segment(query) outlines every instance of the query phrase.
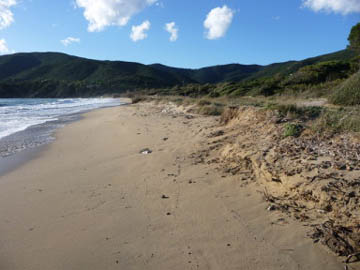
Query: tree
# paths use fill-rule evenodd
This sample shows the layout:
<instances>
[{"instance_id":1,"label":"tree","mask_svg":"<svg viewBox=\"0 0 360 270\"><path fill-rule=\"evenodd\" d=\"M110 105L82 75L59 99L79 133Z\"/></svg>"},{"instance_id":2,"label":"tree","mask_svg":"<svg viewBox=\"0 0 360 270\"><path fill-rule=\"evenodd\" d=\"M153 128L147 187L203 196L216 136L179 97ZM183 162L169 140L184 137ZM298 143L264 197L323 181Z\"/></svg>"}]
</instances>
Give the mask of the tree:
<instances>
[{"instance_id":1,"label":"tree","mask_svg":"<svg viewBox=\"0 0 360 270\"><path fill-rule=\"evenodd\" d=\"M358 25L353 26L350 33L348 38L349 44L349 48L355 50L360 53L360 23L356 24Z\"/></svg>"}]
</instances>

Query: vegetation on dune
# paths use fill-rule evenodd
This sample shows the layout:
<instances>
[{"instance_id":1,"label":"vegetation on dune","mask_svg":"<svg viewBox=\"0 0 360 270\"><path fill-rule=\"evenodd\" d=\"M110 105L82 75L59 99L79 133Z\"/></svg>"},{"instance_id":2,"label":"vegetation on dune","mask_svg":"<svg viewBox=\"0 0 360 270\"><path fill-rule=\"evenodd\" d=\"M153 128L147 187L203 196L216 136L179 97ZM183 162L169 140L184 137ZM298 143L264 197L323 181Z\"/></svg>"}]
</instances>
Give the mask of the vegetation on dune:
<instances>
[{"instance_id":1,"label":"vegetation on dune","mask_svg":"<svg viewBox=\"0 0 360 270\"><path fill-rule=\"evenodd\" d=\"M353 75L348 79L338 86L334 94L330 97L330 101L335 104L340 105L360 105L360 71L359 71Z\"/></svg>"},{"instance_id":2,"label":"vegetation on dune","mask_svg":"<svg viewBox=\"0 0 360 270\"><path fill-rule=\"evenodd\" d=\"M184 106L188 112L191 112L204 115L220 116L220 123L227 124L233 119L238 117L239 108L248 107L256 107L260 110L271 111L275 117L272 121L282 125L283 123L283 136L287 137L291 136L296 137L301 135L304 130L308 130L312 133L320 136L351 132L360 132L360 106L345 107L298 105L305 100L297 99L290 99L278 97L272 99L261 97L239 97L235 98L229 97L224 97L212 98L208 97L196 98L180 96L152 95L154 96L144 95L130 95L134 103L142 102L167 103L172 103L178 106Z\"/></svg>"},{"instance_id":3,"label":"vegetation on dune","mask_svg":"<svg viewBox=\"0 0 360 270\"><path fill-rule=\"evenodd\" d=\"M215 116L221 116L224 111L224 105L219 103L209 103L211 104L203 105L199 105L197 111L197 113L204 115Z\"/></svg>"},{"instance_id":4,"label":"vegetation on dune","mask_svg":"<svg viewBox=\"0 0 360 270\"><path fill-rule=\"evenodd\" d=\"M324 110L320 116L315 122L313 126L313 129L318 132L344 133L345 132L360 132L360 108L356 107L349 108L329 109Z\"/></svg>"},{"instance_id":5,"label":"vegetation on dune","mask_svg":"<svg viewBox=\"0 0 360 270\"><path fill-rule=\"evenodd\" d=\"M360 105L360 71L359 64L354 68L357 72L338 86L334 94L330 97L330 101L335 104L340 105ZM353 26L350 33L348 38L349 44L349 48L354 51L358 54L360 54L360 23L356 24L358 25ZM360 58L359 55L356 59L358 64L360 61Z\"/></svg>"},{"instance_id":6,"label":"vegetation on dune","mask_svg":"<svg viewBox=\"0 0 360 270\"><path fill-rule=\"evenodd\" d=\"M284 137L299 137L303 129L303 127L301 125L292 123L286 123L284 127L284 134L283 132Z\"/></svg>"},{"instance_id":7,"label":"vegetation on dune","mask_svg":"<svg viewBox=\"0 0 360 270\"><path fill-rule=\"evenodd\" d=\"M274 104L270 103L265 106L266 109L275 110L278 112L279 116L284 117L286 117L290 119L298 119L309 120L317 118L321 113L323 109L323 108L316 106L299 106L292 104Z\"/></svg>"}]
</instances>

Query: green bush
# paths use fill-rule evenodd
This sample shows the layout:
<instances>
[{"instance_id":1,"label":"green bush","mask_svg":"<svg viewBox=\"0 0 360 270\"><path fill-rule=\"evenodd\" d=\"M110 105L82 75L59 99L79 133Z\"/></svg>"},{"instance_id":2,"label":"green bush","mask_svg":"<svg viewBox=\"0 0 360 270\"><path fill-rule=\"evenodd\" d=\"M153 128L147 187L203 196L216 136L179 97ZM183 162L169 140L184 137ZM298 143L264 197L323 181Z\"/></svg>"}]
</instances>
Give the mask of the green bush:
<instances>
[{"instance_id":1,"label":"green bush","mask_svg":"<svg viewBox=\"0 0 360 270\"><path fill-rule=\"evenodd\" d=\"M285 82L285 85L298 84L316 84L324 82L348 77L351 70L351 66L349 62L339 61L325 61L327 62L322 62L300 68L298 71L290 75Z\"/></svg>"},{"instance_id":2,"label":"green bush","mask_svg":"<svg viewBox=\"0 0 360 270\"><path fill-rule=\"evenodd\" d=\"M330 97L329 101L337 105L360 105L360 71L359 71L346 80L336 89L334 94Z\"/></svg>"},{"instance_id":3,"label":"green bush","mask_svg":"<svg viewBox=\"0 0 360 270\"><path fill-rule=\"evenodd\" d=\"M301 107L297 106L293 104L280 104L268 103L265 108L267 109L274 110L278 111L279 115L283 117L297 118L302 119L312 119L316 118L321 114L322 108L317 106Z\"/></svg>"},{"instance_id":4,"label":"green bush","mask_svg":"<svg viewBox=\"0 0 360 270\"><path fill-rule=\"evenodd\" d=\"M217 116L222 115L222 114L224 111L224 106L221 105L221 106L213 104L211 105L207 105L199 107L197 112L200 114L205 115L213 116Z\"/></svg>"},{"instance_id":5,"label":"green bush","mask_svg":"<svg viewBox=\"0 0 360 270\"><path fill-rule=\"evenodd\" d=\"M343 132L360 132L360 112L359 108L341 108L337 110L328 110L324 111L314 124L314 130L320 132L342 133Z\"/></svg>"},{"instance_id":6,"label":"green bush","mask_svg":"<svg viewBox=\"0 0 360 270\"><path fill-rule=\"evenodd\" d=\"M284 137L288 137L290 136L295 137L299 137L301 135L303 128L301 125L290 123L286 123L284 127L284 131L283 133Z\"/></svg>"},{"instance_id":7,"label":"green bush","mask_svg":"<svg viewBox=\"0 0 360 270\"><path fill-rule=\"evenodd\" d=\"M200 106L204 106L211 105L211 102L205 99L202 99L198 101L198 105Z\"/></svg>"}]
</instances>

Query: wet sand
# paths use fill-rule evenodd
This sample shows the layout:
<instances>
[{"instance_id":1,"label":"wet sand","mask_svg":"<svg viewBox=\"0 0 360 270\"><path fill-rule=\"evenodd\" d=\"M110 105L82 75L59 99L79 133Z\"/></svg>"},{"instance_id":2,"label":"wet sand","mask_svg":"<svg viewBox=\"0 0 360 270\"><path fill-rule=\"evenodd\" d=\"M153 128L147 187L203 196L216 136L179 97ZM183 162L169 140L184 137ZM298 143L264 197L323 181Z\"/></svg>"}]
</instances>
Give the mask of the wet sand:
<instances>
[{"instance_id":1,"label":"wet sand","mask_svg":"<svg viewBox=\"0 0 360 270\"><path fill-rule=\"evenodd\" d=\"M86 114L84 119L70 124L56 133L56 140L31 160L13 171L0 177L0 270L75 269L235 269L342 269L343 265L332 254L306 237L307 228L289 219L284 222L280 213L266 211L267 205L263 200L256 185L243 186L236 176L222 177L213 164L194 163L193 153L207 144L207 136L218 125L215 118L196 116L192 119L174 108L143 104L97 110ZM146 155L138 153L143 148L150 148L153 153Z\"/></svg>"},{"instance_id":2,"label":"wet sand","mask_svg":"<svg viewBox=\"0 0 360 270\"><path fill-rule=\"evenodd\" d=\"M34 159L45 149L47 145L45 144L32 148L26 149L15 154L7 156L8 157L0 157L0 177L12 171L28 162L30 160Z\"/></svg>"}]
</instances>

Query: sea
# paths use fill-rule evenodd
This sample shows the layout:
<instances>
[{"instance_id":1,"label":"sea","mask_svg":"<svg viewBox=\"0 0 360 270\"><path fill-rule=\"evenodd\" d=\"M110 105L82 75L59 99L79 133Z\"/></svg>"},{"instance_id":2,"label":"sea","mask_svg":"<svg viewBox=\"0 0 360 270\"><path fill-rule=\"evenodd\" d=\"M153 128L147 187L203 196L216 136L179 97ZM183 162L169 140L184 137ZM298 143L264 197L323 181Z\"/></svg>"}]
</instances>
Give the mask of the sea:
<instances>
[{"instance_id":1,"label":"sea","mask_svg":"<svg viewBox=\"0 0 360 270\"><path fill-rule=\"evenodd\" d=\"M118 106L124 104L120 99L110 98L73 98L71 99L0 99L0 163L2 158L10 156L21 151L49 143L54 139L53 135L55 130L69 122L80 119L82 113L100 108Z\"/></svg>"}]
</instances>

